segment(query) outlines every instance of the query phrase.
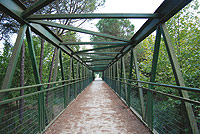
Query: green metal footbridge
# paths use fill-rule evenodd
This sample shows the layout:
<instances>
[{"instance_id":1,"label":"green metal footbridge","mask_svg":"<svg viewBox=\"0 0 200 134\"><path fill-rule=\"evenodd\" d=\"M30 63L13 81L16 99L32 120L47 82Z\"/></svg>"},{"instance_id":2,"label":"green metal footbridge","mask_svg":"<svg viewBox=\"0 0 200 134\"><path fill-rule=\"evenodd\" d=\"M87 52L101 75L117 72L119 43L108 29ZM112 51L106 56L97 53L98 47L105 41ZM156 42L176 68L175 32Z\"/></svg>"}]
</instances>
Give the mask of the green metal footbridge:
<instances>
[{"instance_id":1,"label":"green metal footbridge","mask_svg":"<svg viewBox=\"0 0 200 134\"><path fill-rule=\"evenodd\" d=\"M150 14L105 13L77 14L34 14L39 10L55 0L39 0L34 4L28 8L18 0L0 0L0 10L14 19L21 24L10 60L6 72L0 92L0 134L43 133L57 118L67 107L94 79L94 72L102 72L102 78L115 92L119 97L138 117L153 133L168 133L179 134L186 133L199 134L200 128L200 123L198 119L200 114L199 111L194 112L194 106L200 106L200 102L189 98L189 92L200 93L200 88L195 88L185 87L184 81L172 43L165 22L172 17L184 7L192 1L190 0L164 0L162 4L158 7L154 13ZM129 40L111 35L92 31L71 26L59 24L57 21L48 21L48 20L71 19L98 19L104 18L109 19L148 19L137 32ZM32 36L33 32L53 45L57 48L56 53L54 77L55 82L47 83L41 83L37 64ZM36 84L17 88L10 88L16 68L17 61L19 56L23 41L26 37L26 41L27 39L29 52L31 58L32 66ZM136 46L154 31L156 31L156 35L151 72L150 81L141 81L140 77L135 49ZM161 35L164 41L177 86L173 85L155 83L156 71L158 60L161 39ZM60 28L68 30L116 40L112 42L64 42L53 32L48 27ZM69 45L88 45L107 45L102 47L78 51L73 51ZM63 74L65 66L63 63L62 52L70 56L70 69L69 74ZM129 76L126 76L125 63L124 55L130 52L130 71ZM180 96L166 93L156 90L157 87L170 88L179 92ZM25 95L10 98L6 95L10 92L18 92L24 88ZM23 99L24 100L23 115L23 120L19 120L20 112L20 108L18 102ZM97 50L111 49L111 48L120 48L120 51L101 52ZM62 80L56 82L57 71L61 72ZM165 110L170 110L167 113L169 118L164 118L160 116ZM154 105L159 103L165 105L166 109ZM165 104L164 101L171 99L171 105ZM136 78L133 78L132 70L135 69L136 74ZM25 92L31 89L35 92L27 93ZM78 63L76 67L73 63L74 60ZM71 79L65 79L66 75ZM162 98L160 101L156 98ZM47 99L45 96L49 94ZM59 71L58 66L61 68Z\"/></svg>"}]
</instances>

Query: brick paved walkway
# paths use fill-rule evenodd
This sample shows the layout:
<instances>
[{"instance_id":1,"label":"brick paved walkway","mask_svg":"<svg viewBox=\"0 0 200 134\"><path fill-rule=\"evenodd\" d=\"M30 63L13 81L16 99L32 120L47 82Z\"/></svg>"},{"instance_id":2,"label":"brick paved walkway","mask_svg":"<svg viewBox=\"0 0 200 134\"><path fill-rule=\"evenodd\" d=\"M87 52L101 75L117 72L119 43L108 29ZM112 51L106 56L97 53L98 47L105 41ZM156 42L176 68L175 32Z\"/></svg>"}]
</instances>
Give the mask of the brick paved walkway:
<instances>
[{"instance_id":1,"label":"brick paved walkway","mask_svg":"<svg viewBox=\"0 0 200 134\"><path fill-rule=\"evenodd\" d=\"M141 122L121 101L117 96L109 87L104 81L96 80L91 83L63 113L45 132L47 134L150 134L150 132Z\"/></svg>"}]
</instances>

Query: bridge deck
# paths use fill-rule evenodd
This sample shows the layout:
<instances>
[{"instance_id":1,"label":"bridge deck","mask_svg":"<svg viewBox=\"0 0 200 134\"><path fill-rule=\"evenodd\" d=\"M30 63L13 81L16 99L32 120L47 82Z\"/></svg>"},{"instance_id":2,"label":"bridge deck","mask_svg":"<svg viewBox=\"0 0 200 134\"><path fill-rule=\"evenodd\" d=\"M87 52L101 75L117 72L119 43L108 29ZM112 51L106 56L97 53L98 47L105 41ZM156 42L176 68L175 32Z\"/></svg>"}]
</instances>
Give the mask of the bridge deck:
<instances>
[{"instance_id":1,"label":"bridge deck","mask_svg":"<svg viewBox=\"0 0 200 134\"><path fill-rule=\"evenodd\" d=\"M117 96L109 87L104 81L96 80L91 83L63 113L45 132L47 134L150 134L150 131L143 124L122 102Z\"/></svg>"}]
</instances>

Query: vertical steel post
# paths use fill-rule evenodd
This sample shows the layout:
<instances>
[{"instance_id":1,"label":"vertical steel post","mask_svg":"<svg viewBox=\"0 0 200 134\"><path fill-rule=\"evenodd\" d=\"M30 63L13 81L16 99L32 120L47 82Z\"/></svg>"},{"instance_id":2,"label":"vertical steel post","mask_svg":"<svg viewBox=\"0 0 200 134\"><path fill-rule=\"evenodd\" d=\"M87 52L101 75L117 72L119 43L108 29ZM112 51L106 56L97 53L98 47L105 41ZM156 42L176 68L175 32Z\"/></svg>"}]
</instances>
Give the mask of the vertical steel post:
<instances>
[{"instance_id":1,"label":"vertical steel post","mask_svg":"<svg viewBox=\"0 0 200 134\"><path fill-rule=\"evenodd\" d=\"M86 67L84 65L84 79L85 77L84 84L84 89L86 86Z\"/></svg>"},{"instance_id":2,"label":"vertical steel post","mask_svg":"<svg viewBox=\"0 0 200 134\"><path fill-rule=\"evenodd\" d=\"M161 30L165 44L168 54L172 68L176 82L177 85L180 86L185 86L184 80L182 75L181 70L179 65L178 60L176 56L175 51L172 44L169 33L168 32L166 25L163 23L161 26ZM195 118L194 113L192 107L190 103L185 102L185 108L187 112L188 117L189 119L193 134L198 134L199 132ZM182 90L181 93L182 96L187 99L188 98L189 98L188 92Z\"/></svg>"},{"instance_id":3,"label":"vertical steel post","mask_svg":"<svg viewBox=\"0 0 200 134\"><path fill-rule=\"evenodd\" d=\"M41 82L38 69L37 67L37 63L35 55L34 47L32 37L31 30L29 26L26 32L26 34L28 45L30 56L32 63L33 70L35 78L36 85L37 84L41 84ZM39 131L41 132L45 127L45 108L44 93L40 93L38 96L38 105L39 121ZM42 90L42 87L39 87L38 90Z\"/></svg>"},{"instance_id":4,"label":"vertical steel post","mask_svg":"<svg viewBox=\"0 0 200 134\"><path fill-rule=\"evenodd\" d=\"M60 64L61 72L61 76L63 81L65 80L64 71L62 57L62 51L60 51L59 60L60 58ZM68 107L67 106L67 90L65 85L63 88L63 90L64 96L63 94L64 100L64 108ZM65 82L63 82L63 84L64 86Z\"/></svg>"},{"instance_id":5,"label":"vertical steel post","mask_svg":"<svg viewBox=\"0 0 200 134\"><path fill-rule=\"evenodd\" d=\"M114 65L112 65L111 68L111 75L112 79L111 77L112 81L112 85L111 83L112 86L112 89L114 89L114 79L113 81L114 77Z\"/></svg>"},{"instance_id":6,"label":"vertical steel post","mask_svg":"<svg viewBox=\"0 0 200 134\"><path fill-rule=\"evenodd\" d=\"M156 33L156 37L154 50L153 57L152 66L151 73L150 82L155 82L156 72L158 59L159 53L160 44L161 34L160 29L158 26ZM152 129L153 131L153 96L152 92L148 91L147 92L147 110L148 108L147 113L147 122L151 130ZM154 87L153 85L149 85L149 89L153 89Z\"/></svg>"},{"instance_id":7,"label":"vertical steel post","mask_svg":"<svg viewBox=\"0 0 200 134\"><path fill-rule=\"evenodd\" d=\"M84 68L82 67L84 67L82 63L81 68L81 81L82 79L81 84L82 82L81 87L81 92L83 90L84 86L84 79L83 81L84 77Z\"/></svg>"},{"instance_id":8,"label":"vertical steel post","mask_svg":"<svg viewBox=\"0 0 200 134\"><path fill-rule=\"evenodd\" d=\"M117 87L118 89L117 82L118 84L117 77L117 72L118 74L117 69L117 61L115 64L115 92L117 92Z\"/></svg>"},{"instance_id":9,"label":"vertical steel post","mask_svg":"<svg viewBox=\"0 0 200 134\"><path fill-rule=\"evenodd\" d=\"M141 109L143 121L145 118L145 113L144 102L143 89L141 88L137 89L139 90L139 94ZM133 51L134 67L135 67L136 79L139 81L140 80L140 76L137 60L137 55L135 49ZM141 87L141 83L140 82L137 82L137 84L140 88Z\"/></svg>"},{"instance_id":10,"label":"vertical steel post","mask_svg":"<svg viewBox=\"0 0 200 134\"><path fill-rule=\"evenodd\" d=\"M120 81L119 76L119 62L118 60L116 64L117 66L116 65L117 76L116 74L117 78L117 92L119 95L120 85L119 79Z\"/></svg>"},{"instance_id":11,"label":"vertical steel post","mask_svg":"<svg viewBox=\"0 0 200 134\"><path fill-rule=\"evenodd\" d=\"M123 65L122 63L123 67L123 73L124 77L122 78L124 78L124 82L126 83L127 82L126 79L126 70L125 66L124 57L122 57L122 61ZM126 104L127 102L127 97L128 99L127 94L128 96L127 89L127 84L124 84L125 86L125 94Z\"/></svg>"},{"instance_id":12,"label":"vertical steel post","mask_svg":"<svg viewBox=\"0 0 200 134\"><path fill-rule=\"evenodd\" d=\"M72 84L71 78L72 80L71 76L72 78L72 68L73 60L71 56L70 59L70 64L69 77L70 83L68 91L68 105L70 103L71 99L71 91L72 85L71 82Z\"/></svg>"},{"instance_id":13,"label":"vertical steel post","mask_svg":"<svg viewBox=\"0 0 200 134\"><path fill-rule=\"evenodd\" d=\"M12 82L16 67L17 62L19 55L22 45L24 38L25 32L27 28L27 25L21 25L18 34L13 50L12 54L9 60L8 66L6 72L1 88L2 89L7 89L11 87ZM0 106L0 122L2 122L2 120L5 110L5 105L1 105L3 106ZM8 94L2 93L0 95L0 101L2 101L2 100L6 99L7 95Z\"/></svg>"},{"instance_id":14,"label":"vertical steel post","mask_svg":"<svg viewBox=\"0 0 200 134\"><path fill-rule=\"evenodd\" d=\"M121 67L120 74L120 78L123 78L123 62L121 57ZM122 96L122 83L120 81L120 89L119 94L121 98ZM122 79L119 80L122 81Z\"/></svg>"},{"instance_id":15,"label":"vertical steel post","mask_svg":"<svg viewBox=\"0 0 200 134\"><path fill-rule=\"evenodd\" d=\"M130 60L130 64L129 75L129 79L132 79L133 63L133 47L131 50L131 54L130 57L131 55ZM128 107L130 107L130 103L131 99L130 101L131 95L130 97L131 93L131 87L129 84L127 92L127 96L126 100L127 100ZM131 83L129 80L128 83Z\"/></svg>"},{"instance_id":16,"label":"vertical steel post","mask_svg":"<svg viewBox=\"0 0 200 134\"><path fill-rule=\"evenodd\" d=\"M79 82L74 84L76 85L75 88L75 96L76 98L78 94ZM77 67L76 71L77 69L76 74L76 79L80 78L79 77L79 62L77 62Z\"/></svg>"},{"instance_id":17,"label":"vertical steel post","mask_svg":"<svg viewBox=\"0 0 200 134\"><path fill-rule=\"evenodd\" d=\"M75 78L74 69L74 61L72 56L72 77L73 81L71 82L75 82ZM73 100L75 97L75 84L73 83L72 85L72 89L74 94L73 95Z\"/></svg>"},{"instance_id":18,"label":"vertical steel post","mask_svg":"<svg viewBox=\"0 0 200 134\"><path fill-rule=\"evenodd\" d=\"M79 94L81 91L81 80L80 77L81 79L81 74L80 69L81 67L79 62L78 69L78 78L80 82L79 83Z\"/></svg>"},{"instance_id":19,"label":"vertical steel post","mask_svg":"<svg viewBox=\"0 0 200 134\"><path fill-rule=\"evenodd\" d=\"M112 66L110 66L110 84L108 85L112 86Z\"/></svg>"}]
</instances>

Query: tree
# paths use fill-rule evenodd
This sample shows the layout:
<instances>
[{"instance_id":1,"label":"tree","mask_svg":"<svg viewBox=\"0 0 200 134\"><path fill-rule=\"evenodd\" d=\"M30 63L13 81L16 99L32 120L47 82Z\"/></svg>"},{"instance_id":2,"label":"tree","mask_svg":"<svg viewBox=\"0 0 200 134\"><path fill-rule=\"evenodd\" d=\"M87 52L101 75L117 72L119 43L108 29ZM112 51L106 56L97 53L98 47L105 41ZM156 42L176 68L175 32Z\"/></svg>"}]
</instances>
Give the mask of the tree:
<instances>
[{"instance_id":1,"label":"tree","mask_svg":"<svg viewBox=\"0 0 200 134\"><path fill-rule=\"evenodd\" d=\"M98 8L104 5L105 1L105 0L62 0L55 0L55 1L36 12L36 14L65 14L63 13L67 14L86 13L91 13L95 11ZM13 34L18 32L19 27L19 23L4 13L0 11L0 31L1 35L0 36L0 40L7 40L8 43L10 43L10 36ZM59 23L67 25L75 25L79 26L85 22L87 20L80 20L62 19L64 20L59 20ZM27 7L29 7L39 0L21 0L22 3ZM59 36L66 32L66 30L60 29L56 31L58 36Z\"/></svg>"},{"instance_id":2,"label":"tree","mask_svg":"<svg viewBox=\"0 0 200 134\"><path fill-rule=\"evenodd\" d=\"M130 39L133 35L135 26L134 28L134 26L129 20L125 19L101 19L96 25L97 28L100 33L104 33L119 37L127 39ZM104 37L91 36L91 40L94 41L112 41L112 39L102 38Z\"/></svg>"},{"instance_id":3,"label":"tree","mask_svg":"<svg viewBox=\"0 0 200 134\"><path fill-rule=\"evenodd\" d=\"M100 33L104 33L119 37L127 39L130 39L133 35L135 26L127 19L101 19L96 25L97 28ZM102 37L95 36L93 35L90 40L93 41L115 41L115 40ZM122 47L118 48L113 48L102 50L97 50L100 51L115 51L119 52ZM92 47L96 48L104 46L109 46L107 45L95 45Z\"/></svg>"}]
</instances>

